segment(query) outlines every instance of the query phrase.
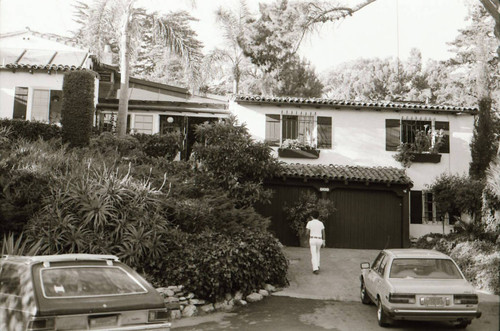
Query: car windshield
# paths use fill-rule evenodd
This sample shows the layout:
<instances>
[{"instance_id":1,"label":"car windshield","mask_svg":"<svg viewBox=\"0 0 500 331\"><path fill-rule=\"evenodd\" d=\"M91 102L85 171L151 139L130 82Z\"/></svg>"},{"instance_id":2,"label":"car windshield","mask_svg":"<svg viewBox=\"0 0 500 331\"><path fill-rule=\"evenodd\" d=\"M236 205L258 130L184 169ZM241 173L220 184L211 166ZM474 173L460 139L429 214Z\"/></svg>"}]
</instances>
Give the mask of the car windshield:
<instances>
[{"instance_id":1,"label":"car windshield","mask_svg":"<svg viewBox=\"0 0 500 331\"><path fill-rule=\"evenodd\" d=\"M463 279L456 265L450 259L394 259L391 268L389 278L409 278L432 279Z\"/></svg>"},{"instance_id":2,"label":"car windshield","mask_svg":"<svg viewBox=\"0 0 500 331\"><path fill-rule=\"evenodd\" d=\"M47 268L41 270L41 278L44 295L49 298L72 297L101 296L146 293L147 291L134 277L121 268L110 266L76 266L72 267L65 267Z\"/></svg>"}]
</instances>

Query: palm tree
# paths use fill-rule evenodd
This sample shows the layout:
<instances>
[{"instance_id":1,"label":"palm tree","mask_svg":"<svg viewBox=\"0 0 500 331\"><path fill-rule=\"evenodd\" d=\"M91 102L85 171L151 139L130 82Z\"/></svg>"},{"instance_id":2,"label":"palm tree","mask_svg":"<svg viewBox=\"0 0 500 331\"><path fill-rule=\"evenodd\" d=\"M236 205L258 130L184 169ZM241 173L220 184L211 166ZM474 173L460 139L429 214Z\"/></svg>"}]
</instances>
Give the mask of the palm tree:
<instances>
[{"instance_id":1,"label":"palm tree","mask_svg":"<svg viewBox=\"0 0 500 331\"><path fill-rule=\"evenodd\" d=\"M96 0L90 5L78 1L76 16L76 21L81 23L80 30L75 34L76 38L100 58L105 45L110 44L119 50L119 61L120 81L119 104L117 120L117 134L121 137L126 134L126 129L129 97L128 92L131 54L139 47L141 38L147 28L152 28L154 42L167 47L172 52L180 56L189 66L193 63L192 58L200 56L188 41L182 33L178 33L177 26L169 25L162 15L156 12L148 13L144 8L136 7L136 0Z\"/></svg>"}]
</instances>

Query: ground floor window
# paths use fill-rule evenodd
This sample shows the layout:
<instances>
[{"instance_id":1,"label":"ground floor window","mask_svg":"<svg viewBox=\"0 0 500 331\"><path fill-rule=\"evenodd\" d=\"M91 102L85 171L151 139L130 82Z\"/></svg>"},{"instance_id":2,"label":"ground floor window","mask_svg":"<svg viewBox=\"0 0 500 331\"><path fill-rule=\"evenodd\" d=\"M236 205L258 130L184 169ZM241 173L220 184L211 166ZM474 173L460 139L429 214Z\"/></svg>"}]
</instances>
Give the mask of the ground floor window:
<instances>
[{"instance_id":1,"label":"ground floor window","mask_svg":"<svg viewBox=\"0 0 500 331\"><path fill-rule=\"evenodd\" d=\"M134 120L134 132L137 133L152 134L153 132L153 115L140 115L136 114Z\"/></svg>"},{"instance_id":2,"label":"ground floor window","mask_svg":"<svg viewBox=\"0 0 500 331\"><path fill-rule=\"evenodd\" d=\"M443 222L446 224L454 224L458 213L452 213L453 215L439 211L439 207L436 203L432 192L424 191L412 190L410 193L410 220L411 224L442 224Z\"/></svg>"}]
</instances>

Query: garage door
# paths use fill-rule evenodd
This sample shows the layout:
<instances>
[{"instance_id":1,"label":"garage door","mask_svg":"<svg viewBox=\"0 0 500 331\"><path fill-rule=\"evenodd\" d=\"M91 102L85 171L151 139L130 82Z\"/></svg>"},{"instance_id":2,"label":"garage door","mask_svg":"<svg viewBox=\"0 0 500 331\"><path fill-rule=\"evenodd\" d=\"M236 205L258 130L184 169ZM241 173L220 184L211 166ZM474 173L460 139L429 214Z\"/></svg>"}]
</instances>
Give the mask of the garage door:
<instances>
[{"instance_id":1,"label":"garage door","mask_svg":"<svg viewBox=\"0 0 500 331\"><path fill-rule=\"evenodd\" d=\"M371 249L394 248L402 247L402 200L395 193L388 191L379 191L335 189L328 193L328 198L332 200L336 209L335 213L325 222L327 242L327 247L346 248L360 248Z\"/></svg>"}]
</instances>

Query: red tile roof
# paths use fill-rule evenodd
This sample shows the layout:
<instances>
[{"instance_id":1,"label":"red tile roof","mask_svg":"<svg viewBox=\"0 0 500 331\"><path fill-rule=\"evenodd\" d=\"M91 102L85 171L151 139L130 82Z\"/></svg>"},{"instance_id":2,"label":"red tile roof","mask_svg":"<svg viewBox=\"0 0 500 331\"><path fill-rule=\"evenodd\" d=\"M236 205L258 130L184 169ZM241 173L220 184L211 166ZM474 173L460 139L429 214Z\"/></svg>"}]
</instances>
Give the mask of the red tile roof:
<instances>
[{"instance_id":1,"label":"red tile roof","mask_svg":"<svg viewBox=\"0 0 500 331\"><path fill-rule=\"evenodd\" d=\"M4 66L0 65L0 68L9 69L16 70L14 69L31 70L36 70L59 71L65 71L86 70L91 70L80 66L58 65L52 64L42 65L32 64L34 65L28 64L21 64L9 63L11 64L7 64Z\"/></svg>"},{"instance_id":2,"label":"red tile roof","mask_svg":"<svg viewBox=\"0 0 500 331\"><path fill-rule=\"evenodd\" d=\"M283 164L283 171L281 175L285 177L296 178L301 178L320 179L334 181L342 181L368 183L401 184L412 186L412 181L406 174L404 170L392 167L366 167L360 166L324 165L300 164Z\"/></svg>"},{"instance_id":3,"label":"red tile roof","mask_svg":"<svg viewBox=\"0 0 500 331\"><path fill-rule=\"evenodd\" d=\"M326 107L335 108L339 107L356 108L364 108L367 110L402 110L425 111L436 112L459 113L478 113L478 107L464 107L441 105L434 105L412 102L366 102L328 99L312 98L282 97L273 97L242 95L237 95L234 102L243 103L268 104L288 104L301 106L306 105L313 107Z\"/></svg>"}]
</instances>

